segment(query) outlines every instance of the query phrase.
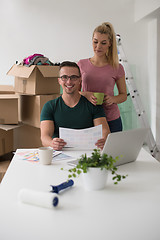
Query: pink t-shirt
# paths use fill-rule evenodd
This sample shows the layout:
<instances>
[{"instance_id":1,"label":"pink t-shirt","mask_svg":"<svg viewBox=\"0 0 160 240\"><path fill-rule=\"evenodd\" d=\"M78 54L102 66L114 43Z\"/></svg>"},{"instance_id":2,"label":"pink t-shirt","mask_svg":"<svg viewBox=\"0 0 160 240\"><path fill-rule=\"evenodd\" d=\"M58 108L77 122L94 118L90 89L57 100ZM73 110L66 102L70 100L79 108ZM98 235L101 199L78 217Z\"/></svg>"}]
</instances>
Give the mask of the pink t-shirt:
<instances>
[{"instance_id":1,"label":"pink t-shirt","mask_svg":"<svg viewBox=\"0 0 160 240\"><path fill-rule=\"evenodd\" d=\"M113 68L110 64L109 66L109 64L102 67L98 67L93 65L90 61L89 59L83 59L78 62L81 71L82 77L82 90L84 91L97 92L102 92L111 96L115 95L114 94L114 88L116 81L125 75L124 69L122 65L120 63L118 69ZM107 120L107 121L111 121L116 119L120 117L120 112L118 107L117 104L113 104L107 107L104 103L103 105Z\"/></svg>"}]
</instances>

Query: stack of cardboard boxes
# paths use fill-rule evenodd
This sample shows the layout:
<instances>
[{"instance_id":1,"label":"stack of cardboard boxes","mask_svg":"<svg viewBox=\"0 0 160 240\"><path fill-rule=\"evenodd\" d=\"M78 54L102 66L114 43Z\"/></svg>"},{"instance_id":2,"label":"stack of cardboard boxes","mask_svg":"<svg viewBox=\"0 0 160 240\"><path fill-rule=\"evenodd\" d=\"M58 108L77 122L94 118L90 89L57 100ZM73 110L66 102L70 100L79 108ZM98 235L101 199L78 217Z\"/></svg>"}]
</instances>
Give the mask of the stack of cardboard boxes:
<instances>
[{"instance_id":1,"label":"stack of cardboard boxes","mask_svg":"<svg viewBox=\"0 0 160 240\"><path fill-rule=\"evenodd\" d=\"M1 139L0 151L0 155L4 154L11 151L15 150L18 148L36 148L42 145L40 138L40 114L43 106L46 102L59 96L60 96L60 87L58 83L59 66L47 66L43 65L39 66L37 65L33 65L29 67L17 65L13 65L7 74L15 77L15 89L14 87L15 94L11 94L7 95L0 91L0 113L0 130L3 140ZM9 131L6 131L5 127L9 127ZM12 144L7 142L12 139ZM7 125L5 124L17 124L15 125ZM8 135L4 137L2 135Z\"/></svg>"},{"instance_id":2,"label":"stack of cardboard boxes","mask_svg":"<svg viewBox=\"0 0 160 240\"><path fill-rule=\"evenodd\" d=\"M2 85L0 87L0 156L1 156L12 151L13 151L14 144L13 141L14 136L13 131L14 126L17 126L18 122L18 99L19 99L18 95L15 94L14 89L12 86ZM8 124L16 124L14 125L6 125Z\"/></svg>"}]
</instances>

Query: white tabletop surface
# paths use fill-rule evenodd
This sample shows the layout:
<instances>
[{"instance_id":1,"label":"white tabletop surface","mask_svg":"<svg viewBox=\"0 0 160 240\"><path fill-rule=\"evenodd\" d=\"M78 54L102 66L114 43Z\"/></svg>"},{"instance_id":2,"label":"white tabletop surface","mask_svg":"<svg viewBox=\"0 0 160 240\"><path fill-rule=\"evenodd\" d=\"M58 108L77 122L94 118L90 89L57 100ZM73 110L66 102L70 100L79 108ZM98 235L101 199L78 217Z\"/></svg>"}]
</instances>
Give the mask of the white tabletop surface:
<instances>
[{"instance_id":1,"label":"white tabletop surface","mask_svg":"<svg viewBox=\"0 0 160 240\"><path fill-rule=\"evenodd\" d=\"M160 240L160 163L152 157L142 148L137 160L134 162L120 166L118 172L124 174L128 174L128 177L117 185L114 185L110 173L105 189L97 191L88 191L84 189L81 176L74 180L75 183L73 187L59 194L59 206L54 209L43 208L18 202L17 197L19 190L23 188L47 192L50 190L50 185L57 185L67 180L68 172L60 170L61 166L65 169L69 168L68 164L64 161L55 162L47 166L41 165L37 162L31 162L18 159L15 155L0 185L0 240L7 240L70 240L74 239L79 240L134 240ZM72 156L80 156L82 152L73 151L65 152Z\"/></svg>"}]
</instances>

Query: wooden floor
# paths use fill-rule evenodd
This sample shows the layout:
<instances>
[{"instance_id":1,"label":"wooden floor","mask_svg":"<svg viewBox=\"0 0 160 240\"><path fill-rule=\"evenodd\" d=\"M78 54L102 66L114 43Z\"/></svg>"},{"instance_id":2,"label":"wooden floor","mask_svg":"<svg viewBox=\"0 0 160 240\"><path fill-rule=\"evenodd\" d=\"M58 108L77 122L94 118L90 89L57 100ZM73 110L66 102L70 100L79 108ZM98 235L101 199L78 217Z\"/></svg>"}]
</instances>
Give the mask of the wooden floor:
<instances>
[{"instance_id":1,"label":"wooden floor","mask_svg":"<svg viewBox=\"0 0 160 240\"><path fill-rule=\"evenodd\" d=\"M0 182L1 182L5 174L10 163L13 156L13 153L11 153L1 156L0 157Z\"/></svg>"}]
</instances>

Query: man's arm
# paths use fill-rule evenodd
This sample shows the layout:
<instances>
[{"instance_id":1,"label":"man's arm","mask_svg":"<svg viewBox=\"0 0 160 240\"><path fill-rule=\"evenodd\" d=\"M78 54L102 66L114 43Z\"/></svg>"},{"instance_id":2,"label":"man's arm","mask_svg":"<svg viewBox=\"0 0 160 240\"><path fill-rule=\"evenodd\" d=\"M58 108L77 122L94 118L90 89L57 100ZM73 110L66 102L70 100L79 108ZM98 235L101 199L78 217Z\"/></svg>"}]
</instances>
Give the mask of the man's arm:
<instances>
[{"instance_id":1,"label":"man's arm","mask_svg":"<svg viewBox=\"0 0 160 240\"><path fill-rule=\"evenodd\" d=\"M61 150L66 144L63 139L57 138L52 138L52 137L54 133L54 122L50 120L44 120L46 121L41 121L40 127L41 131L41 137L42 145L47 147L49 146L56 150Z\"/></svg>"},{"instance_id":2,"label":"man's arm","mask_svg":"<svg viewBox=\"0 0 160 240\"><path fill-rule=\"evenodd\" d=\"M100 117L102 118L98 118L94 119L94 126L101 125L102 123L102 139L99 139L96 144L97 147L101 149L103 149L105 142L107 137L110 132L109 126L107 122L105 117Z\"/></svg>"}]
</instances>

